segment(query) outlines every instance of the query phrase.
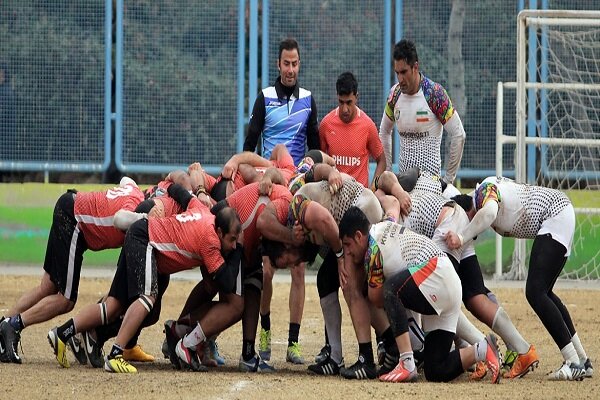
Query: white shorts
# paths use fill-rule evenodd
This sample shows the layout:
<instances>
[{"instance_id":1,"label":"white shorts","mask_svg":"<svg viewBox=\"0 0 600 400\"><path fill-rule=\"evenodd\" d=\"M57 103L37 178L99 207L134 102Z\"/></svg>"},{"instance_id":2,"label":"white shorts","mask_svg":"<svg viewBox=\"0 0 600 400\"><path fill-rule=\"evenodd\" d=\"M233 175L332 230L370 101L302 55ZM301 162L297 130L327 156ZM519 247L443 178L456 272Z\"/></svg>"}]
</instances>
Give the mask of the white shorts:
<instances>
[{"instance_id":1,"label":"white shorts","mask_svg":"<svg viewBox=\"0 0 600 400\"><path fill-rule=\"evenodd\" d=\"M364 213L371 224L377 223L381 221L383 217L383 210L379 201L375 195L371 190L365 189L361 194L356 201L355 206L359 208Z\"/></svg>"},{"instance_id":2,"label":"white shorts","mask_svg":"<svg viewBox=\"0 0 600 400\"><path fill-rule=\"evenodd\" d=\"M567 257L570 255L574 234L576 222L575 214L573 206L570 204L557 215L544 221L537 235L550 234L553 239L563 244L567 251L565 256Z\"/></svg>"},{"instance_id":3,"label":"white shorts","mask_svg":"<svg viewBox=\"0 0 600 400\"><path fill-rule=\"evenodd\" d=\"M458 249L450 250L447 246L445 239L445 235L450 231L459 232L469 224L469 220L463 208L457 205L454 206L453 212L449 212L436 228L432 239L443 251L453 256L458 261L469 257L475 255L474 245L472 240L467 243Z\"/></svg>"},{"instance_id":4,"label":"white shorts","mask_svg":"<svg viewBox=\"0 0 600 400\"><path fill-rule=\"evenodd\" d=\"M433 273L420 283L418 287L438 315L422 315L422 326L424 331L428 332L440 329L455 333L462 302L462 286L459 278L450 259L446 257L441 257L437 259L437 265Z\"/></svg>"}]
</instances>

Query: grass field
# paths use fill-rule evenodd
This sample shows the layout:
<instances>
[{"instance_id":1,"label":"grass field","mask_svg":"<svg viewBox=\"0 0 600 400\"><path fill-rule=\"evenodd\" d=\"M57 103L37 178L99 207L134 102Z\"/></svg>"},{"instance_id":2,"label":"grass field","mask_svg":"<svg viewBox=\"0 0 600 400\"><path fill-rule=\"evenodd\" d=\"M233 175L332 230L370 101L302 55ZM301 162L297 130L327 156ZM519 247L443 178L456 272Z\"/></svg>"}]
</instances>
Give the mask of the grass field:
<instances>
[{"instance_id":1,"label":"grass field","mask_svg":"<svg viewBox=\"0 0 600 400\"><path fill-rule=\"evenodd\" d=\"M109 185L76 185L27 183L29 184L0 184L0 256L0 263L29 264L39 264L43 263L48 234L52 219L53 206L60 195L72 187L85 191L106 189ZM578 234L585 238L584 242L575 247L565 269L568 271L580 267L597 254L600 231L600 215L592 216L580 216L578 218ZM493 274L495 259L495 236L490 230L478 239L476 249L483 271L489 275ZM113 266L118 257L119 249L96 252L85 252L85 265L94 266ZM600 197L597 191L584 190L567 192L576 207L600 208ZM503 239L503 265L509 265L514 247L514 239ZM531 248L531 240L526 244Z\"/></svg>"}]
</instances>

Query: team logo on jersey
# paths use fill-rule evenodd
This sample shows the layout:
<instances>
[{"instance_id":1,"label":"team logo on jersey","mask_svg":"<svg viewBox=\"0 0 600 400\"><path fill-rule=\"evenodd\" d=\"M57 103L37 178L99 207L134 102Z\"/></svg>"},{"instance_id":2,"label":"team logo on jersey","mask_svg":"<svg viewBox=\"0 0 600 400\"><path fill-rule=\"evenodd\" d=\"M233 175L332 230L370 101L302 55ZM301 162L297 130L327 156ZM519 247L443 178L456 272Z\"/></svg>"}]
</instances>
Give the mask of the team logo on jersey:
<instances>
[{"instance_id":1,"label":"team logo on jersey","mask_svg":"<svg viewBox=\"0 0 600 400\"><path fill-rule=\"evenodd\" d=\"M437 296L435 294L431 294L430 297L431 298L433 302L437 302Z\"/></svg>"},{"instance_id":2,"label":"team logo on jersey","mask_svg":"<svg viewBox=\"0 0 600 400\"><path fill-rule=\"evenodd\" d=\"M422 123L429 122L429 116L427 111L417 111L416 114L416 122L418 123Z\"/></svg>"},{"instance_id":3,"label":"team logo on jersey","mask_svg":"<svg viewBox=\"0 0 600 400\"><path fill-rule=\"evenodd\" d=\"M394 117L397 122L400 118L400 111L401 110L398 109L394 110Z\"/></svg>"}]
</instances>

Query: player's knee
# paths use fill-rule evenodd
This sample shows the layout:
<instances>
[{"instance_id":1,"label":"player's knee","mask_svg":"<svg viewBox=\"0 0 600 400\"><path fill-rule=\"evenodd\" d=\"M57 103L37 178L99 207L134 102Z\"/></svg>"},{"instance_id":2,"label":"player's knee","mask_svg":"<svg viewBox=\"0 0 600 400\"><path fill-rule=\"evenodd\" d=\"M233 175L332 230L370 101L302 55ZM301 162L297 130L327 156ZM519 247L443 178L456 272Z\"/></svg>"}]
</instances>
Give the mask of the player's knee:
<instances>
[{"instance_id":1,"label":"player's knee","mask_svg":"<svg viewBox=\"0 0 600 400\"><path fill-rule=\"evenodd\" d=\"M445 369L443 365L438 363L429 363L425 362L424 365L424 374L427 381L434 382L447 382L448 380L445 373L444 369Z\"/></svg>"},{"instance_id":2,"label":"player's knee","mask_svg":"<svg viewBox=\"0 0 600 400\"><path fill-rule=\"evenodd\" d=\"M61 314L65 314L70 312L74 309L75 303L75 301L70 300L65 297L62 295L58 298L61 299L57 302L56 307L59 315Z\"/></svg>"},{"instance_id":3,"label":"player's knee","mask_svg":"<svg viewBox=\"0 0 600 400\"><path fill-rule=\"evenodd\" d=\"M154 300L155 300L153 296L143 295L141 295L137 300L147 312L147 313L151 313L152 310L154 306Z\"/></svg>"}]
</instances>

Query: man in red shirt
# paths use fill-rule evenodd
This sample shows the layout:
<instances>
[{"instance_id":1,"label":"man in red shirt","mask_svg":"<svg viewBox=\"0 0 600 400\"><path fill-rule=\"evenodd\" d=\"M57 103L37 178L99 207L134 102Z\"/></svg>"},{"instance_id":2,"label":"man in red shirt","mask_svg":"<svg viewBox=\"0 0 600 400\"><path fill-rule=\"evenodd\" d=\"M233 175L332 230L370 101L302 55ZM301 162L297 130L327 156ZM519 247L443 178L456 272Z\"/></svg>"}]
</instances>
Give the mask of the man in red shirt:
<instances>
[{"instance_id":1,"label":"man in red shirt","mask_svg":"<svg viewBox=\"0 0 600 400\"><path fill-rule=\"evenodd\" d=\"M219 312L217 306L210 310L221 317L211 319L221 330L233 323L224 315L230 315L233 320L241 313L243 302L237 278L240 274L241 249L236 250L237 240L242 227L239 218L233 209L225 208L215 216L200 201L179 185L172 185L167 189L170 196L178 200L187 212L166 218L141 219L132 224L127 233L109 295L104 302L87 306L73 319L49 332L48 337L60 366L67 367L65 344L77 331L86 331L100 325L110 323L126 310L122 325L110 352L105 359L105 370L118 373L135 373L137 369L122 358L123 346L129 341L152 311L154 306L162 297L158 282L160 275L167 275L200 266L204 279L211 279L225 297L220 308L229 308L231 312ZM238 257L227 257L227 264L224 257L228 252Z\"/></svg>"},{"instance_id":2,"label":"man in red shirt","mask_svg":"<svg viewBox=\"0 0 600 400\"><path fill-rule=\"evenodd\" d=\"M1 324L0 341L4 347L3 355L7 361L20 364L22 361L17 352L17 347L20 340L20 332L26 327L47 321L57 316L70 312L77 301L79 280L84 251L88 249L95 251L121 247L126 234L113 226L114 215L120 210L133 210L145 197L132 178L124 177L118 186L106 191L85 193L69 190L59 198L54 209L52 226L50 230L44 264L44 272L40 285L24 293L14 306L8 312L7 317Z\"/></svg>"},{"instance_id":3,"label":"man in red shirt","mask_svg":"<svg viewBox=\"0 0 600 400\"><path fill-rule=\"evenodd\" d=\"M344 72L337 78L336 87L339 105L324 117L319 128L321 150L328 154L334 159L336 166L340 171L352 176L367 188L369 183L369 156L376 160L377 164L374 176L376 177L386 170L386 159L376 126L369 116L357 106L358 94L358 84L352 72Z\"/></svg>"}]
</instances>

